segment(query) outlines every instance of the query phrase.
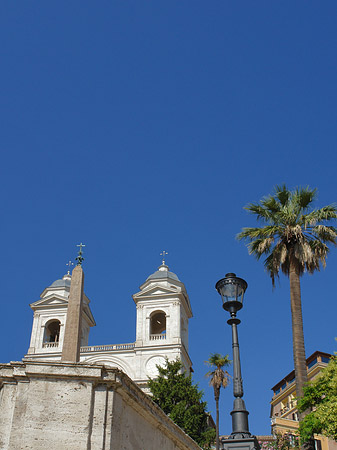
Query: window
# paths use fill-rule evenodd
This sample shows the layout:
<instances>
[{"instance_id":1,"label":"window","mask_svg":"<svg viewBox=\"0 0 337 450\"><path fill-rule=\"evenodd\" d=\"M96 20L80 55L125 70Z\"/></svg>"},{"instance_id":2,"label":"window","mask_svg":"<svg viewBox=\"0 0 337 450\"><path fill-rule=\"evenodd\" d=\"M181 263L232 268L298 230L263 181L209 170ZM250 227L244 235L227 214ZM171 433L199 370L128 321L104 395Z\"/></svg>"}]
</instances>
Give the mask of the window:
<instances>
[{"instance_id":1,"label":"window","mask_svg":"<svg viewBox=\"0 0 337 450\"><path fill-rule=\"evenodd\" d=\"M150 334L153 335L166 334L166 314L162 311L156 311L151 315L150 322Z\"/></svg>"},{"instance_id":2,"label":"window","mask_svg":"<svg viewBox=\"0 0 337 450\"><path fill-rule=\"evenodd\" d=\"M298 415L298 413L296 412L292 414L292 420L297 421L299 420Z\"/></svg>"},{"instance_id":3,"label":"window","mask_svg":"<svg viewBox=\"0 0 337 450\"><path fill-rule=\"evenodd\" d=\"M317 358L313 359L308 365L308 369L315 365L317 362Z\"/></svg>"},{"instance_id":4,"label":"window","mask_svg":"<svg viewBox=\"0 0 337 450\"><path fill-rule=\"evenodd\" d=\"M57 343L59 342L60 328L60 321L56 320L52 320L45 325L44 342L45 343Z\"/></svg>"},{"instance_id":5,"label":"window","mask_svg":"<svg viewBox=\"0 0 337 450\"><path fill-rule=\"evenodd\" d=\"M315 440L315 450L320 450L322 449L321 442L320 440L316 439Z\"/></svg>"}]
</instances>

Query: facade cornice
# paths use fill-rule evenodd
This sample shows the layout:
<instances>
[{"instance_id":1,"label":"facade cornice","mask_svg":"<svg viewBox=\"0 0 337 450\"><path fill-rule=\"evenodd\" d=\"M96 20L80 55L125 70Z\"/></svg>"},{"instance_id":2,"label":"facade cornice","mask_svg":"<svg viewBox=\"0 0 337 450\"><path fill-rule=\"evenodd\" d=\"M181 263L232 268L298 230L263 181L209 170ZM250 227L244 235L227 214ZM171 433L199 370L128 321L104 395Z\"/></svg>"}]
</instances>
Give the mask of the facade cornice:
<instances>
[{"instance_id":1,"label":"facade cornice","mask_svg":"<svg viewBox=\"0 0 337 450\"><path fill-rule=\"evenodd\" d=\"M51 307L60 306L66 306L68 305L68 301L65 297L57 295L58 294L52 294L48 296L43 298L29 305L33 310L51 306ZM57 302L55 302L51 303L52 300L57 300Z\"/></svg>"},{"instance_id":2,"label":"facade cornice","mask_svg":"<svg viewBox=\"0 0 337 450\"><path fill-rule=\"evenodd\" d=\"M188 296L186 292L169 290L168 288L163 288L162 286L158 286L163 292L157 293L150 292L156 289L154 288L145 292L140 292L133 295L133 299L136 305L143 301L149 304L152 302L158 304L163 301L167 301L167 300L171 301L176 298L180 300L181 303L184 307L188 318L194 317L193 316Z\"/></svg>"}]
</instances>

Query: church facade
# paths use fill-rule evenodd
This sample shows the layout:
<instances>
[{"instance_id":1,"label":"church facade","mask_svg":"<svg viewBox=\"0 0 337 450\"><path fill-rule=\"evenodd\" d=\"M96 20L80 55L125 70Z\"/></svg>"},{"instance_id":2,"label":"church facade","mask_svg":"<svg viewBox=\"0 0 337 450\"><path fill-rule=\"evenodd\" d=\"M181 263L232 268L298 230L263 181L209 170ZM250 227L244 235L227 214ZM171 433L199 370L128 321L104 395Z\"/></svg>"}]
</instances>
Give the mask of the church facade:
<instances>
[{"instance_id":1,"label":"church facade","mask_svg":"<svg viewBox=\"0 0 337 450\"><path fill-rule=\"evenodd\" d=\"M140 291L132 296L136 307L136 342L88 346L90 328L96 325L90 307L90 301L84 293L83 298L81 320L81 336L80 361L89 364L102 364L120 369L125 373L145 391L148 377L155 377L157 373L157 365L163 365L166 357L170 360L179 359L188 374L191 370L192 365L188 352L188 326L192 313L190 302L185 286L163 261L157 271L150 275L140 287ZM30 305L34 313L30 345L23 361L41 361L52 362L61 360L71 281L71 276L69 272L61 279L57 280L43 291L39 300Z\"/></svg>"},{"instance_id":2,"label":"church facade","mask_svg":"<svg viewBox=\"0 0 337 450\"><path fill-rule=\"evenodd\" d=\"M137 313L135 343L88 346L89 333L95 322L90 307L90 301L83 291L84 277L81 265L83 258L80 250L75 269L43 290L39 300L30 305L34 312L30 346L22 361L0 364L0 450L34 449L71 450L119 450L124 449L145 450L197 450L201 448L155 404L147 393L147 378L157 376L157 366L164 363L166 359L180 359L186 371L191 370L191 363L188 353L188 322L192 315L189 299L184 285L164 262L140 287L140 291L133 296Z\"/></svg>"}]
</instances>

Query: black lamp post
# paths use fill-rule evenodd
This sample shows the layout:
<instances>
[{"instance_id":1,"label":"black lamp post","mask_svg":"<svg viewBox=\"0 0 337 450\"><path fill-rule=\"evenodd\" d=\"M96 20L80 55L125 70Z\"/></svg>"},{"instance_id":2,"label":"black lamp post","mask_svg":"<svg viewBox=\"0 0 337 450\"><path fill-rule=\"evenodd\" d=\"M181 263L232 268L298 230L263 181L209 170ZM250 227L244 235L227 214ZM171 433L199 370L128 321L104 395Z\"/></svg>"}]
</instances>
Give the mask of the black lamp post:
<instances>
[{"instance_id":1,"label":"black lamp post","mask_svg":"<svg viewBox=\"0 0 337 450\"><path fill-rule=\"evenodd\" d=\"M233 383L234 405L231 413L232 419L232 433L228 438L222 440L224 450L245 450L260 449L257 439L249 433L248 418L249 413L246 409L243 398L243 388L238 337L237 326L241 322L236 316L237 312L242 308L244 294L248 286L246 281L238 277L233 273L228 273L225 277L217 282L215 286L222 299L223 304L223 308L229 312L231 316L227 322L232 328L233 367Z\"/></svg>"}]
</instances>

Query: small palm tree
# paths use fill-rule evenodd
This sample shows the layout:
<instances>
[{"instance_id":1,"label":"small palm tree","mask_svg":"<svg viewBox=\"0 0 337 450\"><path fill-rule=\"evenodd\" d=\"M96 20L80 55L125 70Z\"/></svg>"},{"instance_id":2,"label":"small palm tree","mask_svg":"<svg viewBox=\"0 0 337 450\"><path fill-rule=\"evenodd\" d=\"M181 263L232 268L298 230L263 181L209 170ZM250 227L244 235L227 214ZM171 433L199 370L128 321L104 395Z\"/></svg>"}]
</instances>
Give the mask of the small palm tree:
<instances>
[{"instance_id":1,"label":"small palm tree","mask_svg":"<svg viewBox=\"0 0 337 450\"><path fill-rule=\"evenodd\" d=\"M330 205L317 209L309 209L316 196L316 189L304 188L297 188L291 191L283 185L275 187L274 195L270 195L264 198L258 203L250 203L245 209L256 216L259 221L263 223L263 227L245 228L236 236L239 240L244 239L248 240L249 253L254 255L258 259L265 254L264 265L272 280L273 286L280 270L289 277L292 321L293 349L297 396L301 397L303 393L303 387L307 380L307 374L304 342L300 282L300 278L305 271L312 273L320 269L320 263L325 267L327 255L329 251L327 244L332 244L336 245L337 231L335 227L326 224L330 221L337 218L337 205Z\"/></svg>"},{"instance_id":2,"label":"small palm tree","mask_svg":"<svg viewBox=\"0 0 337 450\"><path fill-rule=\"evenodd\" d=\"M224 356L218 353L215 353L210 355L209 359L205 363L214 369L205 375L210 378L209 384L213 387L214 391L214 396L216 404L216 450L219 450L219 404L220 390L222 386L224 388L228 385L230 376L227 371L224 371L223 368L231 364L228 355Z\"/></svg>"}]
</instances>

